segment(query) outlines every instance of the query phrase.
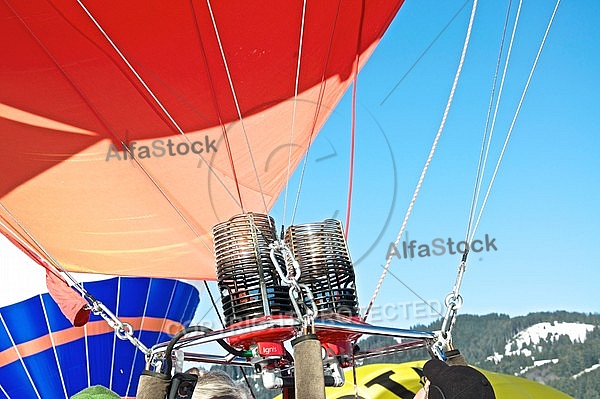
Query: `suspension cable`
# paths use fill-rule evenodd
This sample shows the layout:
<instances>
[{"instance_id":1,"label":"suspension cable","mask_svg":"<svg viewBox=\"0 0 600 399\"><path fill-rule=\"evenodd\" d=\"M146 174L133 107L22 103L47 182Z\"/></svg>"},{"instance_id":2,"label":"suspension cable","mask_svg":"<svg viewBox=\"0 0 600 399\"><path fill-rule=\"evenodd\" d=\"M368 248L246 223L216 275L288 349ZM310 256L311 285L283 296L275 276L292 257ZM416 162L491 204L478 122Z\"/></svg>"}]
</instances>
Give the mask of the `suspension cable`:
<instances>
[{"instance_id":1,"label":"suspension cable","mask_svg":"<svg viewBox=\"0 0 600 399\"><path fill-rule=\"evenodd\" d=\"M520 16L520 12L522 4L522 0L520 0L514 22L509 45L503 69L502 75L495 106L492 118L489 136L487 142L484 158L482 164L481 173L479 174L475 197L475 206L479 201L479 197L483 178L485 174L489 152L497 118L499 106L501 100L508 67L512 53L512 49ZM472 238L469 234L473 226L473 218L475 213L475 209L472 209L473 213L473 217L470 217L466 238L467 242L471 242Z\"/></svg>"},{"instance_id":2,"label":"suspension cable","mask_svg":"<svg viewBox=\"0 0 600 399\"><path fill-rule=\"evenodd\" d=\"M298 51L298 57L295 76L294 96L290 136L288 147L288 154L286 176L287 177L285 186L283 204L283 209L282 224L285 224L286 219L287 203L289 184L291 170L292 145L293 143L297 105L297 99L298 95L301 61L303 47L304 31L305 27L306 7L307 1L305 0L303 2L301 21L300 33Z\"/></svg>"},{"instance_id":3,"label":"suspension cable","mask_svg":"<svg viewBox=\"0 0 600 399\"><path fill-rule=\"evenodd\" d=\"M250 157L254 173L261 196L265 212L268 213L268 209L263 189L259 178L258 171L252 150L239 103L231 74L223 46L210 0L206 0L213 27L218 44L221 56L234 102L248 151L249 157Z\"/></svg>"},{"instance_id":4,"label":"suspension cable","mask_svg":"<svg viewBox=\"0 0 600 399\"><path fill-rule=\"evenodd\" d=\"M77 85L68 75L48 49L35 34L22 18L17 13L13 8L9 6L13 13L42 49L52 61L60 72L61 73L90 109L93 114L97 117L101 125L105 127L110 135L116 142L120 142L130 153L128 146L115 136L107 122L102 117ZM157 184L148 171L143 168L137 158L133 157L132 158L152 182L156 186L159 188L160 192L192 231L209 250L210 250L199 233L195 230L191 224L170 198L166 194ZM114 44L102 29L82 3L78 0L80 6L92 20L100 30L106 36L110 43ZM115 50L119 53L118 48Z\"/></svg>"},{"instance_id":5,"label":"suspension cable","mask_svg":"<svg viewBox=\"0 0 600 399\"><path fill-rule=\"evenodd\" d=\"M473 23L478 2L478 0L474 0L467 31L459 63L448 99L439 128L433 142L430 152L420 176L400 229L394 244L398 245L404 232L406 226L410 215L428 169L434 154L445 125L448 113L453 100L454 95L462 69L471 34ZM380 290L381 286L391 264L393 254L388 254L384 269L375 288L374 293L363 317L363 321L367 320L370 311Z\"/></svg>"},{"instance_id":6,"label":"suspension cable","mask_svg":"<svg viewBox=\"0 0 600 399\"><path fill-rule=\"evenodd\" d=\"M344 236L348 238L350 222L354 175L355 143L356 119L357 90L360 54L360 48L362 36L362 30L364 19L365 4L363 0L362 3L358 35L357 36L357 43L353 71L353 83L352 98L350 143L349 170L346 212Z\"/></svg>"},{"instance_id":7,"label":"suspension cable","mask_svg":"<svg viewBox=\"0 0 600 399\"><path fill-rule=\"evenodd\" d=\"M493 173L480 210L470 238L472 240L477 229L484 209L486 204L498 171L500 165L513 130L518 116L520 112L524 99L529 87L530 83L546 41L548 35L552 25L561 0L557 0L543 37L539 47L531 69L512 120L498 160Z\"/></svg>"},{"instance_id":8,"label":"suspension cable","mask_svg":"<svg viewBox=\"0 0 600 399\"><path fill-rule=\"evenodd\" d=\"M108 42L121 59L157 105L167 118L171 125L184 139L190 145L192 144L190 139L154 93L108 34L83 3L82 0L77 0L79 5L102 35ZM212 252L211 248L202 240L202 236L196 230L156 181L142 165L137 158L133 157L129 149L128 143L123 143L122 140L116 139L130 154L135 162L148 177L187 225L201 241L206 248ZM238 201L225 183L210 165L209 170L220 184L231 199L243 209L240 192L238 187L239 204ZM197 154L201 161L208 165L208 162L202 154ZM227 137L225 135L226 146L229 154L229 147Z\"/></svg>"},{"instance_id":9,"label":"suspension cable","mask_svg":"<svg viewBox=\"0 0 600 399\"><path fill-rule=\"evenodd\" d=\"M84 4L81 0L77 0L78 4L121 59L157 105L177 132L181 135L190 146L192 143L190 139L155 94L112 39ZM200 238L202 237L195 229L183 214L168 197L164 191L152 176L142 167L140 162L131 154L136 163L141 167L146 175L151 179L154 184L175 210L183 219L190 229ZM213 169L212 167L209 167L209 172L212 173L235 203L237 201L227 186ZM210 165L202 154L197 154L204 164ZM124 148L131 153L128 145L119 140ZM210 250L205 243L203 244ZM241 206L241 197L239 205Z\"/></svg>"},{"instance_id":10,"label":"suspension cable","mask_svg":"<svg viewBox=\"0 0 600 399\"><path fill-rule=\"evenodd\" d=\"M218 103L215 86L210 72L208 60L199 27L195 8L192 0L190 0L190 6L195 23L195 27L202 56L203 63L206 70L206 74L211 92L211 96L224 141L228 158L232 171L233 179L235 183L241 212L245 213L240 187L232 152L227 130L221 114L221 110Z\"/></svg>"},{"instance_id":11,"label":"suspension cable","mask_svg":"<svg viewBox=\"0 0 600 399\"><path fill-rule=\"evenodd\" d=\"M338 3L333 23L333 27L329 41L327 53L321 77L320 87L314 116L310 135L306 145L308 146L303 161L295 200L290 225L294 224L296 214L298 206L308 160L312 141L316 128L325 92L326 82L326 74L329 63L332 48L333 40L337 25L340 8L341 0L338 0Z\"/></svg>"},{"instance_id":12,"label":"suspension cable","mask_svg":"<svg viewBox=\"0 0 600 399\"><path fill-rule=\"evenodd\" d=\"M73 283L73 287L87 300L93 313L103 318L115 332L118 338L122 340L128 340L146 355L151 352L138 338L133 335L133 327L128 323L123 322L111 312L109 308L101 302L94 298L92 294L87 291L80 282L75 279L58 261L29 231L0 201L0 209L6 213L35 246L37 250L27 245L27 249L35 253L42 259L38 251L43 252L45 263L54 270L49 271L53 273L61 272ZM13 235L21 235L17 233L13 231Z\"/></svg>"},{"instance_id":13,"label":"suspension cable","mask_svg":"<svg viewBox=\"0 0 600 399\"><path fill-rule=\"evenodd\" d=\"M465 237L465 242L468 242L477 204L482 178L485 168L484 157L487 161L487 157L483 154L487 154L487 149L489 149L489 141L486 140L488 135L496 90L498 76L502 59L502 55L509 21L512 0L509 0L505 20L501 41L499 48L496 66L495 68L490 96L483 133L480 150L474 187Z\"/></svg>"},{"instance_id":14,"label":"suspension cable","mask_svg":"<svg viewBox=\"0 0 600 399\"><path fill-rule=\"evenodd\" d=\"M467 258L469 253L469 246L467 245L463 254L459 267L458 273L454 287L451 293L446 296L445 303L447 308L445 316L442 323L441 332L441 336L435 344L439 347L446 343L451 346L452 342L451 331L456 320L457 313L463 303L459 290L466 267ZM557 0L556 4L540 45L521 96L498 160L495 167L493 174L472 232L469 237L469 230L467 230L467 243L470 243L473 239L478 226L483 211L488 198L513 129L538 61L540 56L560 2L560 0ZM521 6L522 0L520 0L519 6L515 20L509 48L502 78L502 86L510 56L510 52L519 18L519 14ZM500 95L499 93L494 114L494 121L495 121ZM482 176L481 175L476 183L480 185ZM489 148L489 139L486 151L486 159ZM482 165L485 166L485 159ZM473 207L470 211L474 212ZM469 224L468 229L472 226Z\"/></svg>"},{"instance_id":15,"label":"suspension cable","mask_svg":"<svg viewBox=\"0 0 600 399\"><path fill-rule=\"evenodd\" d=\"M100 32L109 43L129 69L135 76L140 83L160 108L164 114L178 131L181 134L185 136L184 132L154 93L123 54L110 37L91 13L82 2L81 0L76 0L82 9L88 16Z\"/></svg>"},{"instance_id":16,"label":"suspension cable","mask_svg":"<svg viewBox=\"0 0 600 399\"><path fill-rule=\"evenodd\" d=\"M519 17L522 0L521 0L517 11L500 85L499 92L493 117L491 118L491 113L494 103L494 97L497 79L502 57L504 43L509 20L511 6L512 0L508 4L502 36L492 86L486 120L484 128L475 181L466 232L465 242L470 244L471 240L469 238L478 200L482 179L487 161L487 157L490 147L490 143L497 114L498 106L501 96L508 63L509 63L512 46ZM459 293L466 268L470 245L466 245L459 264L456 279L452 290L445 298L446 311L444 315L440 332L441 334L436 343L440 354L443 346L452 347L452 342L451 331L454 325L458 311L462 306L463 300ZM487 136L490 120L492 120L492 124L489 137Z\"/></svg>"}]
</instances>

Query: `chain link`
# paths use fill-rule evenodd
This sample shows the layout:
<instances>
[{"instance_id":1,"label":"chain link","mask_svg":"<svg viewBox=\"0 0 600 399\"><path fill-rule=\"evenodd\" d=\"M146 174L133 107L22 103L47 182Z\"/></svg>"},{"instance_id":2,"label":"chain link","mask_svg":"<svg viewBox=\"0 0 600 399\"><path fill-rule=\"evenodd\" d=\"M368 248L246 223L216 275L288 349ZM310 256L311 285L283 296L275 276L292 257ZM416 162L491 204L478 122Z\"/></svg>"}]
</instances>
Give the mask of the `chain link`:
<instances>
[{"instance_id":1,"label":"chain link","mask_svg":"<svg viewBox=\"0 0 600 399\"><path fill-rule=\"evenodd\" d=\"M99 301L94 299L91 303L91 309L94 314L103 318L114 331L117 337L122 340L128 340L137 348L147 356L150 355L150 351L138 338L134 336L134 330L131 324L122 321L107 308L104 304Z\"/></svg>"},{"instance_id":2,"label":"chain link","mask_svg":"<svg viewBox=\"0 0 600 399\"><path fill-rule=\"evenodd\" d=\"M270 249L270 257L282 281L289 286L289 294L291 302L298 317L302 319L303 327L304 331L314 332L314 320L317 316L318 310L312 291L308 285L299 283L299 279L301 275L301 270L299 264L294 257L290 248L282 241L275 241L269 245ZM285 264L287 273L284 274L275 254L278 250L283 257ZM307 298L308 306L303 298Z\"/></svg>"}]
</instances>

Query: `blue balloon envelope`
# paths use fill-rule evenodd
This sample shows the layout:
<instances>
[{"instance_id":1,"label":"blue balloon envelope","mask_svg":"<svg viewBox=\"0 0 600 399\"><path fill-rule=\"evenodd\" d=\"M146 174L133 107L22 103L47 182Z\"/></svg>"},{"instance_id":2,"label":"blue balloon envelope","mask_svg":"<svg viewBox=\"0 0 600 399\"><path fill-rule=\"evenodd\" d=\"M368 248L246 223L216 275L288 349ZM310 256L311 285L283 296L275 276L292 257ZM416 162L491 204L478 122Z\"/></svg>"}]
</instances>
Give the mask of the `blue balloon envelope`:
<instances>
[{"instance_id":1,"label":"blue balloon envelope","mask_svg":"<svg viewBox=\"0 0 600 399\"><path fill-rule=\"evenodd\" d=\"M104 319L93 314L85 327L73 327L47 292L14 304L0 308L0 398L68 398L89 386L98 385L105 386L123 397L135 397L139 376L145 365L145 355L128 341L120 340ZM199 292L193 285L177 280L167 279L118 277L105 280L83 283L86 290L115 313L119 319L132 325L137 338L148 347L168 340L192 320L199 301Z\"/></svg>"}]
</instances>

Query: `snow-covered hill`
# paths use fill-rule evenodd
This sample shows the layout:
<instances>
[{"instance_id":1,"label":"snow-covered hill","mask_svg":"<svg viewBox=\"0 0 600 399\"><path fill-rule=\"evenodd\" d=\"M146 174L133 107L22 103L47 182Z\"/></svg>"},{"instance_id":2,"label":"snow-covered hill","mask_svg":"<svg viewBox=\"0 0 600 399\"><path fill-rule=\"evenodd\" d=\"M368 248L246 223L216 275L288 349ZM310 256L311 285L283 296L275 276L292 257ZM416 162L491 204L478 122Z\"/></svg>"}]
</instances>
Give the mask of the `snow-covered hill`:
<instances>
[{"instance_id":1,"label":"snow-covered hill","mask_svg":"<svg viewBox=\"0 0 600 399\"><path fill-rule=\"evenodd\" d=\"M524 377L552 386L578 399L600 399L600 314L559 311L553 312L538 312L516 317L496 313L482 316L472 315L459 315L453 335L456 346L470 363L487 370ZM423 326L435 329L439 325Z\"/></svg>"},{"instance_id":2,"label":"snow-covered hill","mask_svg":"<svg viewBox=\"0 0 600 399\"><path fill-rule=\"evenodd\" d=\"M503 354L496 352L486 359L498 363L502 360L504 356L524 355L536 360L536 352L542 352L542 347L539 345L541 341L551 342L558 341L560 336L568 336L572 343L581 343L585 342L587 333L593 331L596 326L588 324L569 322L562 322L554 321L553 323L545 322L535 324L518 333L510 340L506 343ZM543 365L552 362L556 363L559 359L545 359L543 360L537 360L535 366ZM527 348L533 346L534 350Z\"/></svg>"}]
</instances>

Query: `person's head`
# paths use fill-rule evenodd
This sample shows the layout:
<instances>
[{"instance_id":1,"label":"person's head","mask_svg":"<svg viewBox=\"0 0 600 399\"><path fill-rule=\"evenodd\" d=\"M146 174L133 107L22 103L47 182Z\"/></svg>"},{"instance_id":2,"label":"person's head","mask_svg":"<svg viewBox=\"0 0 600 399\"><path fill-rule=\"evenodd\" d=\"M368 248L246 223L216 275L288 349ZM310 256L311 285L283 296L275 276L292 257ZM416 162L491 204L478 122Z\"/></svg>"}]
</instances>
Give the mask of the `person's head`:
<instances>
[{"instance_id":1,"label":"person's head","mask_svg":"<svg viewBox=\"0 0 600 399\"><path fill-rule=\"evenodd\" d=\"M114 392L103 386L97 385L88 387L71 397L71 399L120 399L120 396Z\"/></svg>"},{"instance_id":2,"label":"person's head","mask_svg":"<svg viewBox=\"0 0 600 399\"><path fill-rule=\"evenodd\" d=\"M192 399L249 399L249 394L246 387L233 381L227 374L219 371L210 371L204 373L200 372L192 397Z\"/></svg>"},{"instance_id":3,"label":"person's head","mask_svg":"<svg viewBox=\"0 0 600 399\"><path fill-rule=\"evenodd\" d=\"M433 359L424 364L423 373L427 381L423 389L417 393L414 399L495 399L495 395L492 387L488 379L480 372L472 367L459 365L451 366L437 359Z\"/></svg>"}]
</instances>

